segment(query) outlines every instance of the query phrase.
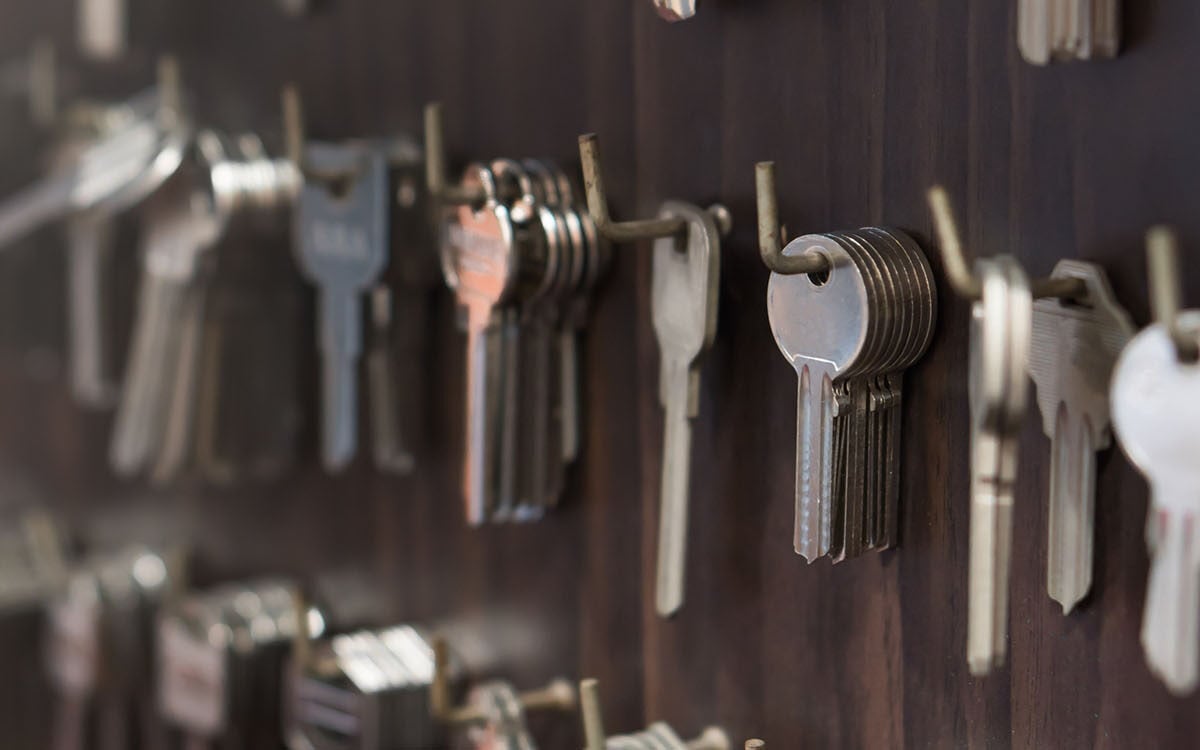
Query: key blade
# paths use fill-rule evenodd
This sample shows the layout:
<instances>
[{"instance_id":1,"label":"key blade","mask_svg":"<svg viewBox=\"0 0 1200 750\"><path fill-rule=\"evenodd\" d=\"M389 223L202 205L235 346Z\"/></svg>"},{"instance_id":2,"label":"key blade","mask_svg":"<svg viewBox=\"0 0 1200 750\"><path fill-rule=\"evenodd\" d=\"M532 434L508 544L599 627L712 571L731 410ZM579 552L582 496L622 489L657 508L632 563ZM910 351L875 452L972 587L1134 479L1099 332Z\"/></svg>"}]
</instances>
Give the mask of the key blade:
<instances>
[{"instance_id":1,"label":"key blade","mask_svg":"<svg viewBox=\"0 0 1200 750\"><path fill-rule=\"evenodd\" d=\"M1064 615L1069 613L1087 594L1092 584L1096 447L1092 428L1086 416L1071 412L1064 403L1059 410L1058 422L1051 445L1051 458L1048 525L1047 588L1052 599L1062 605Z\"/></svg>"},{"instance_id":2,"label":"key blade","mask_svg":"<svg viewBox=\"0 0 1200 750\"><path fill-rule=\"evenodd\" d=\"M69 362L72 392L77 401L85 406L98 409L111 407L117 400L119 388L109 375L111 353L108 338L106 307L104 296L104 269L111 258L114 227L109 218L87 212L73 219L68 226L68 285L70 292L68 303L70 324L68 330Z\"/></svg>"},{"instance_id":3,"label":"key blade","mask_svg":"<svg viewBox=\"0 0 1200 750\"><path fill-rule=\"evenodd\" d=\"M1012 493L994 485L980 483L975 486L972 496L969 575L968 640L968 664L972 675L982 676L1004 663L1007 641L1008 599L1008 583L1010 570L1012 521Z\"/></svg>"},{"instance_id":4,"label":"key blade","mask_svg":"<svg viewBox=\"0 0 1200 750\"><path fill-rule=\"evenodd\" d=\"M691 427L688 407L694 382L690 362L667 359L668 353L664 352L664 376L667 380L664 391L667 397L664 421L664 447L661 480L660 513L657 572L657 612L664 617L670 617L682 607L685 592L687 535L689 508L689 484L691 449Z\"/></svg>"},{"instance_id":5,"label":"key blade","mask_svg":"<svg viewBox=\"0 0 1200 750\"><path fill-rule=\"evenodd\" d=\"M1198 665L1197 640L1200 635L1200 526L1196 513L1189 508L1195 507L1195 493L1184 493L1179 503L1165 498L1167 491L1155 487L1153 503L1158 527L1157 550L1152 559L1141 637L1148 665L1173 693L1180 695L1192 692L1198 683Z\"/></svg>"},{"instance_id":6,"label":"key blade","mask_svg":"<svg viewBox=\"0 0 1200 750\"><path fill-rule=\"evenodd\" d=\"M326 286L320 288L318 295L320 328L319 343L322 359L322 458L325 468L332 473L345 468L354 457L357 446L357 365L361 354L362 324L357 293Z\"/></svg>"},{"instance_id":7,"label":"key blade","mask_svg":"<svg viewBox=\"0 0 1200 750\"><path fill-rule=\"evenodd\" d=\"M831 544L832 510L831 504L832 482L833 425L836 408L832 382L828 373L813 364L804 364L800 367L798 388L797 440L794 545L795 551L811 563L828 552Z\"/></svg>"}]
</instances>

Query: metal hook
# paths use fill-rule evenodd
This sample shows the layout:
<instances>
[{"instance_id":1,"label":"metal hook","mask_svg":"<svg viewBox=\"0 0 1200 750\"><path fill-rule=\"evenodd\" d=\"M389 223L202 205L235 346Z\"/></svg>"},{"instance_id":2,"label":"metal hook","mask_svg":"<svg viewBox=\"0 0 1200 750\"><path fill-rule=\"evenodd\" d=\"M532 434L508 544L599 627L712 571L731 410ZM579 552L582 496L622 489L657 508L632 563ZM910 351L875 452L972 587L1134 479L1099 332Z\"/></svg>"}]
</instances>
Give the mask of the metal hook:
<instances>
[{"instance_id":1,"label":"metal hook","mask_svg":"<svg viewBox=\"0 0 1200 750\"><path fill-rule=\"evenodd\" d=\"M432 642L435 663L433 679L430 690L431 712L436 719L447 724L460 726L485 724L489 719L479 708L470 706L454 707L450 692L450 670L448 645L444 637L436 636ZM542 688L521 692L518 697L523 708L527 711L552 710L573 711L577 704L576 692L570 683L563 679L555 679Z\"/></svg>"},{"instance_id":2,"label":"metal hook","mask_svg":"<svg viewBox=\"0 0 1200 750\"><path fill-rule=\"evenodd\" d=\"M1151 302L1155 320L1166 326L1181 362L1194 363L1200 360L1200 344L1179 326L1182 293L1179 270L1177 237L1169 227L1157 226L1150 229L1147 234L1147 252Z\"/></svg>"},{"instance_id":3,"label":"metal hook","mask_svg":"<svg viewBox=\"0 0 1200 750\"><path fill-rule=\"evenodd\" d=\"M762 750L766 747L766 743L760 739L750 739L745 742L744 750Z\"/></svg>"},{"instance_id":4,"label":"metal hook","mask_svg":"<svg viewBox=\"0 0 1200 750\"><path fill-rule=\"evenodd\" d=\"M595 134L586 134L579 137L579 147L589 212L598 231L612 242L628 243L681 235L687 231L687 221L678 217L616 222L611 219L609 212L607 194L600 164L598 139ZM731 216L726 208L718 204L708 209L723 236L728 234L732 227Z\"/></svg>"},{"instance_id":5,"label":"metal hook","mask_svg":"<svg viewBox=\"0 0 1200 750\"><path fill-rule=\"evenodd\" d=\"M982 295L982 284L969 267L963 247L960 234L944 188L938 184L928 191L928 201L934 220L944 267L951 286L960 296L972 301L978 301ZM1033 298L1086 299L1087 289L1085 282L1077 278L1041 278L1030 281Z\"/></svg>"},{"instance_id":6,"label":"metal hook","mask_svg":"<svg viewBox=\"0 0 1200 750\"><path fill-rule=\"evenodd\" d=\"M830 268L828 259L817 253L800 256L784 256L782 249L783 238L778 215L777 193L774 162L767 161L756 163L756 191L757 197L759 242L760 252L764 264L770 271L783 275L797 275L828 272Z\"/></svg>"},{"instance_id":7,"label":"metal hook","mask_svg":"<svg viewBox=\"0 0 1200 750\"><path fill-rule=\"evenodd\" d=\"M302 97L297 86L292 82L282 88L281 97L286 156L306 180L335 184L355 179L360 173L359 168L342 169L318 168L308 160L306 153L307 135Z\"/></svg>"},{"instance_id":8,"label":"metal hook","mask_svg":"<svg viewBox=\"0 0 1200 750\"><path fill-rule=\"evenodd\" d=\"M584 728L586 746L584 750L606 750L607 738L603 728L602 711L599 698L597 680L591 678L581 681L579 691L580 705ZM698 737L686 743L688 750L729 750L730 744L727 736L723 730L715 727L709 727ZM747 748L751 747L748 742Z\"/></svg>"},{"instance_id":9,"label":"metal hook","mask_svg":"<svg viewBox=\"0 0 1200 750\"><path fill-rule=\"evenodd\" d=\"M429 192L434 200L444 205L480 205L485 201L486 195L482 189L467 189L460 185L448 185L446 177L443 111L441 102L433 102L426 105L424 116L425 134L426 179Z\"/></svg>"}]
</instances>

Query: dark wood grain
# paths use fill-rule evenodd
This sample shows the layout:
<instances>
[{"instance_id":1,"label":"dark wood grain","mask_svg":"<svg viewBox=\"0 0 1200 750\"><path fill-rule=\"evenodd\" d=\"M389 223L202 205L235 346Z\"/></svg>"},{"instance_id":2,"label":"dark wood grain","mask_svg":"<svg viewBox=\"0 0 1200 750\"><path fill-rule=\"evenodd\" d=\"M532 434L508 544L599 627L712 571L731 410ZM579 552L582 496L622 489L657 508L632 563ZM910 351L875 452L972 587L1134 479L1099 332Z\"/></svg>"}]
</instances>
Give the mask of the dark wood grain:
<instances>
[{"instance_id":1,"label":"dark wood grain","mask_svg":"<svg viewBox=\"0 0 1200 750\"><path fill-rule=\"evenodd\" d=\"M1142 236L1149 224L1169 220L1183 236L1186 298L1200 300L1198 98L1200 7L1188 0L1126 3L1128 49L1118 61L1035 69L1020 61L1014 42L1015 3L998 0L705 0L694 22L662 24L646 1L510 0L500 3L332 0L309 19L286 20L268 0L132 1L139 13L133 55L121 65L79 67L78 93L114 95L148 82L155 54L175 51L206 125L258 131L278 145L278 90L294 80L305 95L310 131L322 139L417 130L424 101L444 100L453 159L543 155L574 166L578 133L598 132L616 215L649 216L666 199L725 203L736 227L723 249L719 338L705 365L695 441L687 605L669 622L655 615L653 594L661 440L657 353L649 320L647 247L620 247L584 342L586 437L563 507L535 526L467 530L457 493L462 433L462 345L445 292L431 299L418 473L408 479L378 475L364 456L342 475L327 477L316 465L311 297L289 266L280 233L267 274L297 292L293 346L272 351L302 397L305 425L285 477L220 488L194 483L155 489L111 478L104 460L111 419L73 406L63 384L62 244L52 231L0 258L0 459L6 482L62 510L94 545L132 534L186 534L198 547L201 583L260 573L358 577L376 588L370 617L436 623L456 638L474 671L533 685L557 675L600 678L609 729L620 732L665 718L687 734L718 722L736 739L760 735L773 747L1192 747L1200 733L1197 698L1173 699L1147 670L1137 641L1148 565L1143 541L1146 485L1116 450L1100 460L1095 588L1081 608L1066 618L1044 592L1047 446L1033 405L1022 439L1008 667L985 679L970 678L965 662L968 501L966 362L968 306L941 285L937 340L906 380L902 548L835 566L805 563L791 551L795 383L770 336L764 305L766 279L755 245L752 164L766 158L778 162L781 212L793 235L882 223L907 229L930 248L924 190L938 180L948 187L973 254L1013 253L1038 275L1064 257L1099 261L1138 322L1148 320ZM73 2L0 3L0 59L12 57L36 34L50 34L68 49ZM2 181L12 187L37 167L29 132L4 130ZM575 718L541 717L535 725L545 748L581 745ZM244 238L236 252L264 245Z\"/></svg>"}]
</instances>

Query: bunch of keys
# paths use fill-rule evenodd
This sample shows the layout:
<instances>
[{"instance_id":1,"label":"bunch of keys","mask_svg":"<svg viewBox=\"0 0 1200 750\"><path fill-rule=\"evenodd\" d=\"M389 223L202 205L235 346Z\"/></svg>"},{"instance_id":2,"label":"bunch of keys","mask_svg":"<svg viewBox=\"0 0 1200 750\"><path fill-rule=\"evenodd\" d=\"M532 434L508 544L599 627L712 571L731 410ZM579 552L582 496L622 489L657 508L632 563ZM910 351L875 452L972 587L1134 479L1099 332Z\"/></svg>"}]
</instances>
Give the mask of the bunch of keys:
<instances>
[{"instance_id":1,"label":"bunch of keys","mask_svg":"<svg viewBox=\"0 0 1200 750\"><path fill-rule=\"evenodd\" d=\"M434 678L430 693L432 713L435 720L448 728L464 729L463 736L473 750L536 750L536 745L526 723L526 712L548 711L573 712L578 708L575 688L563 678L555 679L540 689L518 692L508 681L494 680L478 684L471 688L465 705L456 707L452 702L451 681L458 673L452 666L446 641L442 637L433 640L435 663Z\"/></svg>"},{"instance_id":2,"label":"bunch of keys","mask_svg":"<svg viewBox=\"0 0 1200 750\"><path fill-rule=\"evenodd\" d=\"M143 266L137 314L121 396L110 445L109 462L115 472L125 477L145 472L164 482L179 476L193 454L196 420L197 386L204 363L202 358L207 286L214 270L213 247L223 238L233 217L252 212L271 212L291 203L298 189L299 177L289 161L267 158L255 137L246 136L234 141L207 130L196 137L196 158L188 163L188 173L168 185L147 205L144 229Z\"/></svg>"},{"instance_id":3,"label":"bunch of keys","mask_svg":"<svg viewBox=\"0 0 1200 750\"><path fill-rule=\"evenodd\" d=\"M318 609L302 603L296 585L283 580L266 580L228 586L183 598L158 620L158 709L166 722L181 732L189 747L237 750L282 746L280 708L285 655L296 639L302 617L309 632L319 637L326 622Z\"/></svg>"},{"instance_id":4,"label":"bunch of keys","mask_svg":"<svg viewBox=\"0 0 1200 750\"><path fill-rule=\"evenodd\" d=\"M1146 534L1151 563L1140 639L1150 668L1174 694L1183 695L1193 692L1200 677L1200 468L1195 449L1200 440L1200 344L1200 310L1179 311L1180 288L1176 241L1170 230L1155 227L1149 235L1151 283L1156 322L1136 335L1121 354L1112 377L1111 402L1113 427L1123 451L1151 485Z\"/></svg>"},{"instance_id":5,"label":"bunch of keys","mask_svg":"<svg viewBox=\"0 0 1200 750\"><path fill-rule=\"evenodd\" d=\"M1031 281L1014 257L1004 255L976 262L974 272L969 268L945 190L937 186L928 193L948 278L956 293L973 302L970 369L971 431L971 546L969 570L968 663L972 674L984 675L1005 662L1008 626L1008 590L1011 566L1012 518L1020 426L1025 416L1030 372L1037 382L1045 430L1052 440L1051 543L1055 548L1048 560L1048 585L1051 594L1068 609L1084 595L1090 583L1094 453L1103 446L1107 411L1096 395L1111 372L1113 352L1127 334L1128 319L1114 301L1101 270L1088 264L1063 263L1051 277ZM1037 334L1034 330L1034 299L1040 300L1037 315Z\"/></svg>"},{"instance_id":6,"label":"bunch of keys","mask_svg":"<svg viewBox=\"0 0 1200 750\"><path fill-rule=\"evenodd\" d=\"M768 317L778 347L798 375L795 550L810 562L829 554L835 563L873 549L886 549L898 543L899 483L903 373L928 350L936 323L936 290L928 260L910 236L896 229L872 228L799 237L782 248L773 162L756 165L760 251L771 274L767 294Z\"/></svg>"},{"instance_id":7,"label":"bunch of keys","mask_svg":"<svg viewBox=\"0 0 1200 750\"><path fill-rule=\"evenodd\" d=\"M469 522L534 520L558 503L565 482L564 470L578 452L579 412L575 337L586 318L586 301L608 266L609 253L588 216L575 205L569 179L545 161L498 159L489 165L475 164L466 169L461 189L484 196L481 205L460 205L444 227L442 258L444 276L465 313L467 336L467 442L463 486Z\"/></svg>"},{"instance_id":8,"label":"bunch of keys","mask_svg":"<svg viewBox=\"0 0 1200 750\"><path fill-rule=\"evenodd\" d=\"M396 750L444 746L445 738L443 728L433 720L431 694L436 668L433 644L418 630L407 625L355 632L312 643L308 648L295 650L286 695L285 717L287 743L290 750Z\"/></svg>"},{"instance_id":9,"label":"bunch of keys","mask_svg":"<svg viewBox=\"0 0 1200 750\"><path fill-rule=\"evenodd\" d=\"M580 684L580 697L586 745L584 750L731 750L732 746L727 734L719 727L708 727L700 736L690 740L683 740L667 722L655 722L643 731L631 734L615 736L606 736L603 723L598 684L595 679L585 679ZM762 744L754 745L747 743L747 748L762 748Z\"/></svg>"},{"instance_id":10,"label":"bunch of keys","mask_svg":"<svg viewBox=\"0 0 1200 750\"><path fill-rule=\"evenodd\" d=\"M181 96L173 62L161 63L159 87L120 105L96 109L87 119L87 134L73 139L62 148L51 175L0 205L0 247L7 246L56 219L67 219L70 371L72 393L81 404L95 408L111 407L118 394L112 373L116 366L108 329L105 275L112 253L112 237L116 219L157 191L181 168L191 133L180 107Z\"/></svg>"},{"instance_id":11,"label":"bunch of keys","mask_svg":"<svg viewBox=\"0 0 1200 750\"><path fill-rule=\"evenodd\" d=\"M88 561L72 572L63 593L49 606L48 671L58 697L53 746L57 750L100 748L104 750L161 746L163 728L157 718L153 698L152 640L154 619L168 597L181 585L167 556L143 547L131 547L115 554L103 555Z\"/></svg>"},{"instance_id":12,"label":"bunch of keys","mask_svg":"<svg viewBox=\"0 0 1200 750\"><path fill-rule=\"evenodd\" d=\"M1035 65L1046 65L1052 61L1081 60L1115 57L1119 51L1121 32L1121 0L1018 0L1018 45L1025 60Z\"/></svg>"}]
</instances>

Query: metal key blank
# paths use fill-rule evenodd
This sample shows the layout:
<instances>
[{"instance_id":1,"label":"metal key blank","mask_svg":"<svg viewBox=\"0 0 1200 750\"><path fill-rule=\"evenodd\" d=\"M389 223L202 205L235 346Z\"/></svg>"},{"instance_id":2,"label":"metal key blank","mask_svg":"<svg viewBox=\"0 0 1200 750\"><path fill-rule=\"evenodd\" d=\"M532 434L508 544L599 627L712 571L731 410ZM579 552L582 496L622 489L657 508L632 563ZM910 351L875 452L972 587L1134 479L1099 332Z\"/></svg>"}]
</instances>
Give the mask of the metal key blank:
<instances>
[{"instance_id":1,"label":"metal key blank","mask_svg":"<svg viewBox=\"0 0 1200 750\"><path fill-rule=\"evenodd\" d=\"M1008 255L977 262L977 270L982 282L982 299L973 307L970 368L971 442L971 502L968 628L968 662L972 674L982 675L1004 662L1007 641L1009 576L1011 567L1012 513L1020 425L1025 413L1027 389L1026 375L1031 337L1032 298L1028 280L1018 263Z\"/></svg>"},{"instance_id":2,"label":"metal key blank","mask_svg":"<svg viewBox=\"0 0 1200 750\"><path fill-rule=\"evenodd\" d=\"M1029 373L1035 385L1045 434L1051 439L1047 571L1047 592L1068 613L1087 594L1092 582L1096 453L1110 446L1108 395L1112 370L1121 351L1135 331L1128 313L1118 304L1102 268L1089 263L1067 260L1057 263L1051 278L1079 278L1088 285L1085 301L1038 300L1034 305Z\"/></svg>"},{"instance_id":3,"label":"metal key blank","mask_svg":"<svg viewBox=\"0 0 1200 750\"><path fill-rule=\"evenodd\" d=\"M677 217L686 220L687 237L665 237L655 241L653 258L652 305L653 324L660 352L660 400L665 410L664 441L661 482L657 582L657 610L662 617L674 614L682 605L684 599L691 443L691 421L699 410L699 366L701 357L711 346L716 334L720 262L720 233L710 212L685 203L667 202L660 212L660 218Z\"/></svg>"},{"instance_id":4,"label":"metal key blank","mask_svg":"<svg viewBox=\"0 0 1200 750\"><path fill-rule=\"evenodd\" d=\"M295 218L296 257L304 273L318 288L318 344L323 361L322 378L322 454L325 467L332 472L344 468L354 456L357 447L358 381L357 367L363 345L362 295L373 285L388 261L387 237L389 208L387 154L369 146L310 144L307 154L309 163L354 174L343 195L335 195L329 186L310 180L301 189Z\"/></svg>"}]
</instances>

